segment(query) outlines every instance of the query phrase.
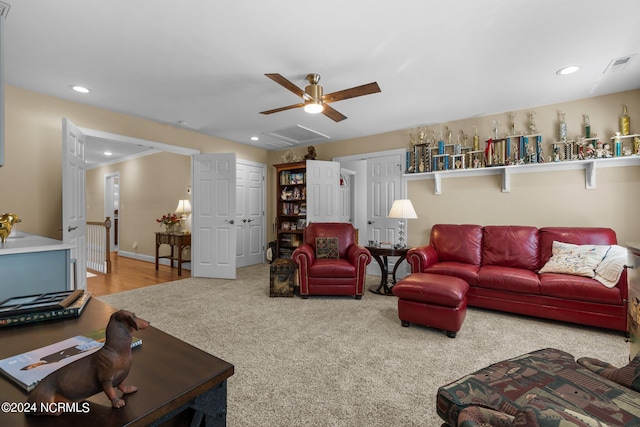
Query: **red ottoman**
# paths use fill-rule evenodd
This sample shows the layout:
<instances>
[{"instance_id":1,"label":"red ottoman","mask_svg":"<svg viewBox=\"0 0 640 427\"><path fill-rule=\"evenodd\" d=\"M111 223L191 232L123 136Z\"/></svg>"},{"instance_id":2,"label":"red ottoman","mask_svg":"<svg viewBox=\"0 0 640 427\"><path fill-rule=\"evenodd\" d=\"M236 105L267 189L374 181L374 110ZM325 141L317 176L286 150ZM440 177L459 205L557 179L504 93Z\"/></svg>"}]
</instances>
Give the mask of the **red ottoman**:
<instances>
[{"instance_id":1,"label":"red ottoman","mask_svg":"<svg viewBox=\"0 0 640 427\"><path fill-rule=\"evenodd\" d=\"M465 318L467 305L466 296L469 287L466 281L456 277L444 275L425 273L413 273L397 283L392 289L393 293L398 297L398 313L402 326L408 327L411 322L422 325L445 330L450 338L454 338L461 327Z\"/></svg>"}]
</instances>

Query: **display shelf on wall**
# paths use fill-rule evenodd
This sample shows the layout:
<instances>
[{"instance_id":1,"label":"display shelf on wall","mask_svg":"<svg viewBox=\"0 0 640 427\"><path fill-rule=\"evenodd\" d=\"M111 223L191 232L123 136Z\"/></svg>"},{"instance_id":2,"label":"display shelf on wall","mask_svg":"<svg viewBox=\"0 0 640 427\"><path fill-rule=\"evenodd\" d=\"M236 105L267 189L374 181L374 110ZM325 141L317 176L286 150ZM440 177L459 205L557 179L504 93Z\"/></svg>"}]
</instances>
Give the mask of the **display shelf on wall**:
<instances>
[{"instance_id":1,"label":"display shelf on wall","mask_svg":"<svg viewBox=\"0 0 640 427\"><path fill-rule=\"evenodd\" d=\"M442 179L449 178L481 176L498 175L502 175L502 192L511 192L511 175L515 173L531 173L551 171L574 170L584 169L585 173L585 189L596 189L596 168L635 166L640 165L640 155L633 155L631 156L565 161L518 165L499 166L476 168L417 173L403 174L403 179L407 181L433 179L435 188L434 194L438 195L442 194Z\"/></svg>"}]
</instances>

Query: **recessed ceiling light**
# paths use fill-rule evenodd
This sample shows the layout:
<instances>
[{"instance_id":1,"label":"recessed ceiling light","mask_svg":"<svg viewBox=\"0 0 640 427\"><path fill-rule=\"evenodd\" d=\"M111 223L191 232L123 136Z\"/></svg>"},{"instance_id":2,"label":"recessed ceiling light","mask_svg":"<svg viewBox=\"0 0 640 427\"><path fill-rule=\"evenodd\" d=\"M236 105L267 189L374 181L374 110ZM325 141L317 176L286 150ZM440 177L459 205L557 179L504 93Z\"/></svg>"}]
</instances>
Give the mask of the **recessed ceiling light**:
<instances>
[{"instance_id":1,"label":"recessed ceiling light","mask_svg":"<svg viewBox=\"0 0 640 427\"><path fill-rule=\"evenodd\" d=\"M86 94L90 92L90 89L87 88L82 86L76 85L72 85L71 88L73 90L80 93Z\"/></svg>"},{"instance_id":2,"label":"recessed ceiling light","mask_svg":"<svg viewBox=\"0 0 640 427\"><path fill-rule=\"evenodd\" d=\"M258 141L259 139L260 138L256 136L252 136L250 139L253 141Z\"/></svg>"},{"instance_id":3,"label":"recessed ceiling light","mask_svg":"<svg viewBox=\"0 0 640 427\"><path fill-rule=\"evenodd\" d=\"M110 156L114 154L113 153L109 151L105 151L103 154L106 156Z\"/></svg>"},{"instance_id":4,"label":"recessed ceiling light","mask_svg":"<svg viewBox=\"0 0 640 427\"><path fill-rule=\"evenodd\" d=\"M560 69L555 73L558 75L566 75L571 74L576 72L582 67L578 66L574 66L576 65L572 66L568 66Z\"/></svg>"}]
</instances>

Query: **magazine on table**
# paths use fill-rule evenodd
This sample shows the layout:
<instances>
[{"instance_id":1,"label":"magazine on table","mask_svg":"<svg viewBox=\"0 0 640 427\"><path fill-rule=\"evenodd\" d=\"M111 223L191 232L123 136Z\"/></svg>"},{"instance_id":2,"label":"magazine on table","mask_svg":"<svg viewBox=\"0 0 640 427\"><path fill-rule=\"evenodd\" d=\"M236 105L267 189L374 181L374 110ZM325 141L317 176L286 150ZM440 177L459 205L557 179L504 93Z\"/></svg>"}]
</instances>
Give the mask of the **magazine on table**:
<instances>
[{"instance_id":1,"label":"magazine on table","mask_svg":"<svg viewBox=\"0 0 640 427\"><path fill-rule=\"evenodd\" d=\"M74 361L91 354L103 347L105 340L105 327L91 332L66 339L50 345L7 358L0 361L0 371L7 377L27 391L31 391L41 380L54 371ZM132 348L138 347L143 341L139 338L134 336L132 340Z\"/></svg>"}]
</instances>

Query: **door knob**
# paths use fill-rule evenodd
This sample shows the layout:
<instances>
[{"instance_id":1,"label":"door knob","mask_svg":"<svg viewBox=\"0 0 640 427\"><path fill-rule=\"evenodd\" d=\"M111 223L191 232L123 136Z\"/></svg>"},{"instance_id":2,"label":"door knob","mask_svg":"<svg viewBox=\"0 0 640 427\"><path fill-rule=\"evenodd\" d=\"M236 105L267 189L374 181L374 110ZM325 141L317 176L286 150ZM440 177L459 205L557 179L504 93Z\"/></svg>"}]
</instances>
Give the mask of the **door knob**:
<instances>
[{"instance_id":1,"label":"door knob","mask_svg":"<svg viewBox=\"0 0 640 427\"><path fill-rule=\"evenodd\" d=\"M242 222L246 223L247 221L247 219L243 219Z\"/></svg>"},{"instance_id":2,"label":"door knob","mask_svg":"<svg viewBox=\"0 0 640 427\"><path fill-rule=\"evenodd\" d=\"M253 219L248 219L247 222L249 222L249 223L253 221Z\"/></svg>"},{"instance_id":3,"label":"door knob","mask_svg":"<svg viewBox=\"0 0 640 427\"><path fill-rule=\"evenodd\" d=\"M370 225L375 223L375 221L373 221L369 220L368 223Z\"/></svg>"},{"instance_id":4,"label":"door knob","mask_svg":"<svg viewBox=\"0 0 640 427\"><path fill-rule=\"evenodd\" d=\"M68 232L70 232L75 230L79 227L77 226L69 226L68 228Z\"/></svg>"},{"instance_id":5,"label":"door knob","mask_svg":"<svg viewBox=\"0 0 640 427\"><path fill-rule=\"evenodd\" d=\"M234 223L235 225L235 221L233 220L224 220L227 222L233 225Z\"/></svg>"}]
</instances>

